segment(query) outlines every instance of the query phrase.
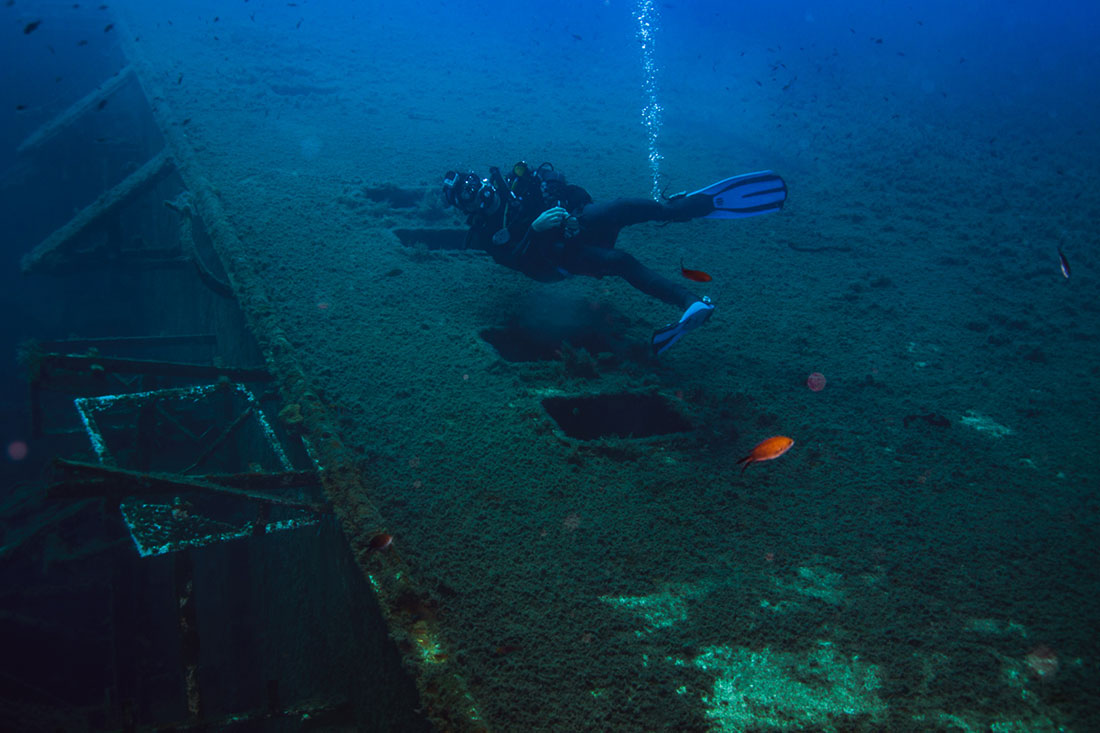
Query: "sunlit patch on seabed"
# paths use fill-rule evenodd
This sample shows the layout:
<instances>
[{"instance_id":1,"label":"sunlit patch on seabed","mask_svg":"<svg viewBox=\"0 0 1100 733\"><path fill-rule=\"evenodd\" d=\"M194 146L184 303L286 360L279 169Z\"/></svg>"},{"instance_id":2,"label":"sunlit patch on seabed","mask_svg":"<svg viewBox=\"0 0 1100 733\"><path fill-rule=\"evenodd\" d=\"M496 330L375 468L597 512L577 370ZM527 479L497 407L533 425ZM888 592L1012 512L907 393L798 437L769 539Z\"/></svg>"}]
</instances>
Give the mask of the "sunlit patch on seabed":
<instances>
[{"instance_id":1,"label":"sunlit patch on seabed","mask_svg":"<svg viewBox=\"0 0 1100 733\"><path fill-rule=\"evenodd\" d=\"M694 666L717 675L711 694L701 696L716 730L801 729L830 730L845 717L860 716L878 723L883 717L887 707L875 692L880 686L877 666L862 661L855 655L846 657L838 652L831 642L821 641L806 654L774 652L767 648L757 651L720 646L708 647L690 661L669 656L666 661L677 667ZM602 601L629 610L642 622L643 628L635 631L639 637L687 619L686 600L707 594L708 589L701 585L670 588L647 596L600 597ZM680 687L681 694L687 694L687 687ZM828 577L830 585L838 578Z\"/></svg>"},{"instance_id":2,"label":"sunlit patch on seabed","mask_svg":"<svg viewBox=\"0 0 1100 733\"><path fill-rule=\"evenodd\" d=\"M991 418L980 414L973 410L969 410L966 415L960 418L961 424L971 428L980 432L986 432L997 438L1008 436L1014 433L1012 429L998 423Z\"/></svg>"},{"instance_id":3,"label":"sunlit patch on seabed","mask_svg":"<svg viewBox=\"0 0 1100 733\"><path fill-rule=\"evenodd\" d=\"M691 661L670 657L666 660L677 666L691 666L717 674L711 692L700 697L715 731L803 730L824 731L846 730L857 724L862 729L868 724L879 730L887 723L888 704L878 694L885 671L853 654L843 654L831 641L821 641L807 652L775 652L768 648L757 651L723 646L709 647ZM971 711L948 712L932 709L927 713L911 716L916 725L930 730L991 731L1011 733L1060 730L1051 719L1039 713L1025 720L999 719ZM1023 686L1021 670L1014 668L1012 686ZM1023 689L1024 699L1032 699L1033 693ZM687 687L680 687L679 694L687 694Z\"/></svg>"},{"instance_id":4,"label":"sunlit patch on seabed","mask_svg":"<svg viewBox=\"0 0 1100 733\"><path fill-rule=\"evenodd\" d=\"M840 605L844 599L844 591L842 587L843 576L839 573L831 571L823 567L798 567L797 578L789 582L785 581L778 577L773 579L774 584L780 589L787 592L810 597L835 605Z\"/></svg>"},{"instance_id":5,"label":"sunlit patch on seabed","mask_svg":"<svg viewBox=\"0 0 1100 733\"><path fill-rule=\"evenodd\" d=\"M795 730L836 731L869 725L879 730L888 723L889 705L878 694L888 670L862 659L859 654L843 653L833 641L819 640L805 651L787 652L720 645L707 647L690 660L668 655L662 660L675 668L693 667L714 675L713 687L699 697L715 731L786 731ZM603 596L599 600L631 612L643 626L634 632L639 638L688 620L686 601L706 595L713 588L705 584L673 586L647 596ZM1024 721L967 710L947 711L935 708L935 702L923 697L927 710L909 715L919 729L1022 733L1026 731L1059 731L1052 719L1037 709ZM819 568L800 568L798 581L784 590L834 603L843 598L819 591L839 585L841 575ZM1002 683L1020 690L1021 697L1040 707L1031 688L1036 683L1034 670L1030 675L1028 658L1003 658ZM977 632L1022 633L1019 624L979 618L968 628ZM926 686L950 660L945 654L919 653L927 678L921 686ZM596 688L590 691L596 698L608 694L606 688ZM678 695L693 694L689 685L679 685ZM657 660L642 654L642 666L650 666Z\"/></svg>"},{"instance_id":6,"label":"sunlit patch on seabed","mask_svg":"<svg viewBox=\"0 0 1100 733\"><path fill-rule=\"evenodd\" d=\"M1025 626L1016 622L1009 620L1002 620L990 618L973 618L965 625L964 630L987 634L1008 635L1018 635L1024 638L1028 638L1028 632Z\"/></svg>"},{"instance_id":7,"label":"sunlit patch on seabed","mask_svg":"<svg viewBox=\"0 0 1100 733\"><path fill-rule=\"evenodd\" d=\"M884 720L887 706L876 693L880 685L877 666L860 660L858 656L841 654L831 642L821 641L806 654L730 648L723 646L709 648L689 662L673 658L668 660L678 666L692 665L717 675L711 693L702 697L706 712L717 730L735 731L771 729L784 730L831 730L844 725L844 718L861 717L878 724Z\"/></svg>"},{"instance_id":8,"label":"sunlit patch on seabed","mask_svg":"<svg viewBox=\"0 0 1100 733\"><path fill-rule=\"evenodd\" d=\"M704 595L706 591L696 587L685 586L676 588L671 588L664 591L646 596L622 596L618 597L606 596L599 597L603 602L629 610L644 623L644 628L635 631L636 636L642 636L658 629L671 627L678 622L686 620L687 616L686 600Z\"/></svg>"}]
</instances>

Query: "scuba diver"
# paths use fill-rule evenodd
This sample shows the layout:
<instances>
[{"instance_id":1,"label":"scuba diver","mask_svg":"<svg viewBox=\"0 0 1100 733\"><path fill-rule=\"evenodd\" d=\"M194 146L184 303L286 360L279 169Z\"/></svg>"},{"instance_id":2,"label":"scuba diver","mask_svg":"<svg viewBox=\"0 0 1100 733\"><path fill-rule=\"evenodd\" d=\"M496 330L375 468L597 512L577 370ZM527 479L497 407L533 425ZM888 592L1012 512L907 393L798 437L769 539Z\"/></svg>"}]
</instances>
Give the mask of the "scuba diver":
<instances>
[{"instance_id":1,"label":"scuba diver","mask_svg":"<svg viewBox=\"0 0 1100 733\"><path fill-rule=\"evenodd\" d=\"M651 340L653 354L658 356L710 318L715 306L707 296L701 297L688 288L649 269L632 256L614 248L619 231L626 226L646 221L679 222L699 218L742 218L780 210L786 198L786 185L779 176L768 170L729 178L689 194L683 191L662 201L642 198L622 198L598 204L582 187L568 184L565 177L548 162L533 169L519 161L506 177L494 166L486 179L473 172L448 171L443 181L444 200L467 215L466 247L487 251L496 262L542 282L556 282L573 275L621 277L638 290L685 311L678 321L656 331Z\"/></svg>"}]
</instances>

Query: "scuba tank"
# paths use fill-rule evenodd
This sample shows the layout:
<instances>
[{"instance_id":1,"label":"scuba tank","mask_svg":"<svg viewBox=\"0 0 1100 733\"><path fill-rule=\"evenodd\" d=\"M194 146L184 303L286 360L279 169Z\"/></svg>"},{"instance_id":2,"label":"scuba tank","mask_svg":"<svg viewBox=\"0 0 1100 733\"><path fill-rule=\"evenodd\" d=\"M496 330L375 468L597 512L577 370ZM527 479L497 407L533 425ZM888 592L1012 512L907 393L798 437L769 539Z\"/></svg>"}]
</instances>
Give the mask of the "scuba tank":
<instances>
[{"instance_id":1,"label":"scuba tank","mask_svg":"<svg viewBox=\"0 0 1100 733\"><path fill-rule=\"evenodd\" d=\"M511 235L508 230L509 218L510 213L529 216L541 210L540 182L538 172L550 164L545 163L533 172L525 161L515 163L508 176L503 176L498 168L490 167L490 180L500 193L506 204L502 228L493 235L493 243L500 246L508 243Z\"/></svg>"}]
</instances>

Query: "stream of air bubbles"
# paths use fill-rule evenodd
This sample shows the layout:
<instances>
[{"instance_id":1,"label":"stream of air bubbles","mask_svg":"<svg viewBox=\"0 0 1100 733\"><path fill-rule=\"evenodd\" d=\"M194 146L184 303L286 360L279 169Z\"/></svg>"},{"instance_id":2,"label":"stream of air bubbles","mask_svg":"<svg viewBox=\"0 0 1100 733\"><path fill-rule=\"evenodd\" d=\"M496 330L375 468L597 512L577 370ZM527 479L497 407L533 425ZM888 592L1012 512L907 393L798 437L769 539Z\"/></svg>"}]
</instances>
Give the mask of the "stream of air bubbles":
<instances>
[{"instance_id":1,"label":"stream of air bubbles","mask_svg":"<svg viewBox=\"0 0 1100 733\"><path fill-rule=\"evenodd\" d=\"M662 157L658 149L658 142L662 121L661 115L662 109L658 101L657 76L659 70L654 55L654 40L659 27L659 15L657 6L654 0L639 0L636 7L637 37L641 44L644 84L645 105L642 112L642 121L648 137L648 156L653 179L652 195L656 201L660 197L659 170Z\"/></svg>"}]
</instances>

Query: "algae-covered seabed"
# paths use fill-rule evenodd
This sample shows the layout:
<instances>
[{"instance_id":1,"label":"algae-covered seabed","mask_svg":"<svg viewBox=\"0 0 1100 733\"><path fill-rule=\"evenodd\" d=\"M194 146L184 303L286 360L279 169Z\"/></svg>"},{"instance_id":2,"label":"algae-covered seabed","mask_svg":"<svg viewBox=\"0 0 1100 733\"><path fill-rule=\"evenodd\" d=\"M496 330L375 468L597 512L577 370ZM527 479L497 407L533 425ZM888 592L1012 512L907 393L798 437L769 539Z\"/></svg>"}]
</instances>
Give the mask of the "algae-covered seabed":
<instances>
[{"instance_id":1,"label":"algae-covered seabed","mask_svg":"<svg viewBox=\"0 0 1100 733\"><path fill-rule=\"evenodd\" d=\"M684 82L665 84L664 168L679 189L767 166L787 177L791 199L782 214L751 220L633 227L618 246L670 275L680 262L711 272L717 311L708 325L657 362L644 354L648 335L679 314L610 278L540 285L495 265L482 254L403 246L393 229L462 225L433 198L446 168L550 160L599 199L648 193L650 185L636 48L629 37L595 50L576 42L574 65L593 61L583 84L530 58L506 80L493 46L431 28L406 29L374 23L348 28L259 30L247 17L219 21L133 19L133 31L164 75L163 86L242 241L239 256L261 275L314 389L340 415L345 442L362 447L361 467L400 554L438 602L444 635L437 656L466 680L484 724L498 730L797 729L1085 730L1098 715L1096 438L1098 306L1090 227L1099 215L1093 140L973 135L968 122L938 125L840 85L808 91L757 88L746 75L720 98ZM578 442L563 439L540 405L544 396L654 390L692 422L692 432L661 439ZM508 326L571 335L595 330L611 340L611 353L535 362L505 362L479 333ZM781 459L739 473L734 463L758 441L775 433L793 436L796 447ZM366 189L388 185L430 193L413 209L372 200ZM1058 243L1073 260L1073 280L1058 273ZM824 372L829 385L816 394L804 382L810 371ZM1057 655L1057 672L1043 675L1036 653Z\"/></svg>"}]
</instances>

